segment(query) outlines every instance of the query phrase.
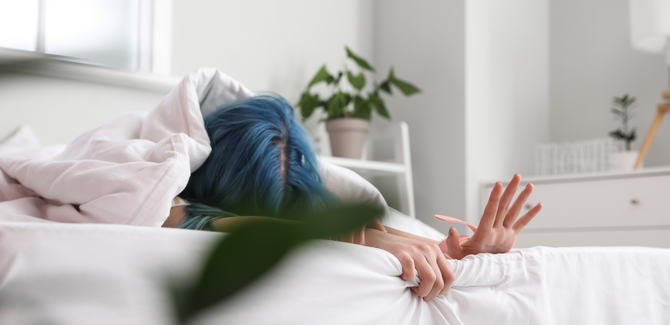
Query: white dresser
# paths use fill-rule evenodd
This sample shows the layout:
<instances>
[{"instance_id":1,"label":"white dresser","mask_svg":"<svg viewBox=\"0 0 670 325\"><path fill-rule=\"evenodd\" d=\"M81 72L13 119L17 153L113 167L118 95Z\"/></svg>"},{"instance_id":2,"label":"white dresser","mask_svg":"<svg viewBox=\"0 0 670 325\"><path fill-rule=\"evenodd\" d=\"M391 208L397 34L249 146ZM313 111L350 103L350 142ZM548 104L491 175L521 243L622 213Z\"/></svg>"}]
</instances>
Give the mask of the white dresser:
<instances>
[{"instance_id":1,"label":"white dresser","mask_svg":"<svg viewBox=\"0 0 670 325\"><path fill-rule=\"evenodd\" d=\"M534 183L535 189L524 208L522 214L537 203L542 202L545 208L520 234L515 247L549 246L553 247L570 246L645 246L670 248L670 168L651 168L636 172L599 174L561 177L528 178L523 180L519 191L529 182ZM495 182L482 184L480 201L482 209Z\"/></svg>"}]
</instances>

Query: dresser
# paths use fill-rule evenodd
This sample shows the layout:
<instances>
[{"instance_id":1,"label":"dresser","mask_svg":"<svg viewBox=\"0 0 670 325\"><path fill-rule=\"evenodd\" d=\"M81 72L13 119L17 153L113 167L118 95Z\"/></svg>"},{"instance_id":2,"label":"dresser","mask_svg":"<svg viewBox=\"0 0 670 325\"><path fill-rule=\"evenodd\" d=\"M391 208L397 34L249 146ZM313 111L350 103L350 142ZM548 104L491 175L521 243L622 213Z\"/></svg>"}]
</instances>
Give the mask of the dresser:
<instances>
[{"instance_id":1,"label":"dresser","mask_svg":"<svg viewBox=\"0 0 670 325\"><path fill-rule=\"evenodd\" d=\"M551 177L524 178L517 194L531 181L536 188L523 209L522 214L539 202L543 202L544 208L522 232L517 239L516 248L539 246L561 247L568 246L644 246L670 248L670 168L650 168L634 172ZM495 182L482 183L480 194L480 205L483 209Z\"/></svg>"}]
</instances>

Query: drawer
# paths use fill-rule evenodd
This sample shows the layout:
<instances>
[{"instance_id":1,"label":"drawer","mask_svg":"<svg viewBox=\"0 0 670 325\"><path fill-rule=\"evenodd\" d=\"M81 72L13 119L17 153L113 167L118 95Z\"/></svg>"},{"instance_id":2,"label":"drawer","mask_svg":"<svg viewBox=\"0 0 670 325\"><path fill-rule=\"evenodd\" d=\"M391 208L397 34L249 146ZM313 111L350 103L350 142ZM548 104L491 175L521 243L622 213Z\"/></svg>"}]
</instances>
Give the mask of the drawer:
<instances>
[{"instance_id":1,"label":"drawer","mask_svg":"<svg viewBox=\"0 0 670 325\"><path fill-rule=\"evenodd\" d=\"M670 174L662 176L585 180L533 182L535 189L524 208L522 214L539 202L543 203L544 209L525 229L587 228L610 227L633 227L666 226L670 225ZM488 184L482 189L483 207L492 189L492 184ZM519 193L526 184L522 183Z\"/></svg>"}]
</instances>

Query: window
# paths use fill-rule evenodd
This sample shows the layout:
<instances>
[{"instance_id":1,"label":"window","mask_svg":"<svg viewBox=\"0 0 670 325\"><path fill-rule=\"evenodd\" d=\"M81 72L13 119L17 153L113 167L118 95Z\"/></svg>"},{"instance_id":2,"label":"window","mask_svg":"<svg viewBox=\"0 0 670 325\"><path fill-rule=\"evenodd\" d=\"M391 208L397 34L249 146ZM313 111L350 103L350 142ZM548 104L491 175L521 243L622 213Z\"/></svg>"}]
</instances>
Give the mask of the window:
<instances>
[{"instance_id":1,"label":"window","mask_svg":"<svg viewBox=\"0 0 670 325\"><path fill-rule=\"evenodd\" d=\"M170 67L165 65L167 55L169 64L169 28L170 20L164 18L170 16L171 3L167 0L0 0L0 47L43 53L56 56L61 59L133 71L146 71L168 73Z\"/></svg>"}]
</instances>

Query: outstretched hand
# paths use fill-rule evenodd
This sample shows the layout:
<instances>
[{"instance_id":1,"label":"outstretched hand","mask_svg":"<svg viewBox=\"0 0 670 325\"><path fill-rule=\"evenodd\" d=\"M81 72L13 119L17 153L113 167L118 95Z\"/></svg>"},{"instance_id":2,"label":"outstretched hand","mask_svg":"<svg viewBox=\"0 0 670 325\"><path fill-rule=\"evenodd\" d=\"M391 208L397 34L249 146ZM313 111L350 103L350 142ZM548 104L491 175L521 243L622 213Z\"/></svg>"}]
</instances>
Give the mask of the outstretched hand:
<instances>
[{"instance_id":1,"label":"outstretched hand","mask_svg":"<svg viewBox=\"0 0 670 325\"><path fill-rule=\"evenodd\" d=\"M514 244L519 233L542 209L543 205L539 203L517 220L523 206L533 190L533 185L529 183L512 204L512 200L519 186L521 179L520 174L515 174L503 193L503 183L497 182L492 191L476 232L466 241L460 244L458 231L451 227L447 241L448 255L459 260L469 254L488 253L505 253L510 251Z\"/></svg>"}]
</instances>

